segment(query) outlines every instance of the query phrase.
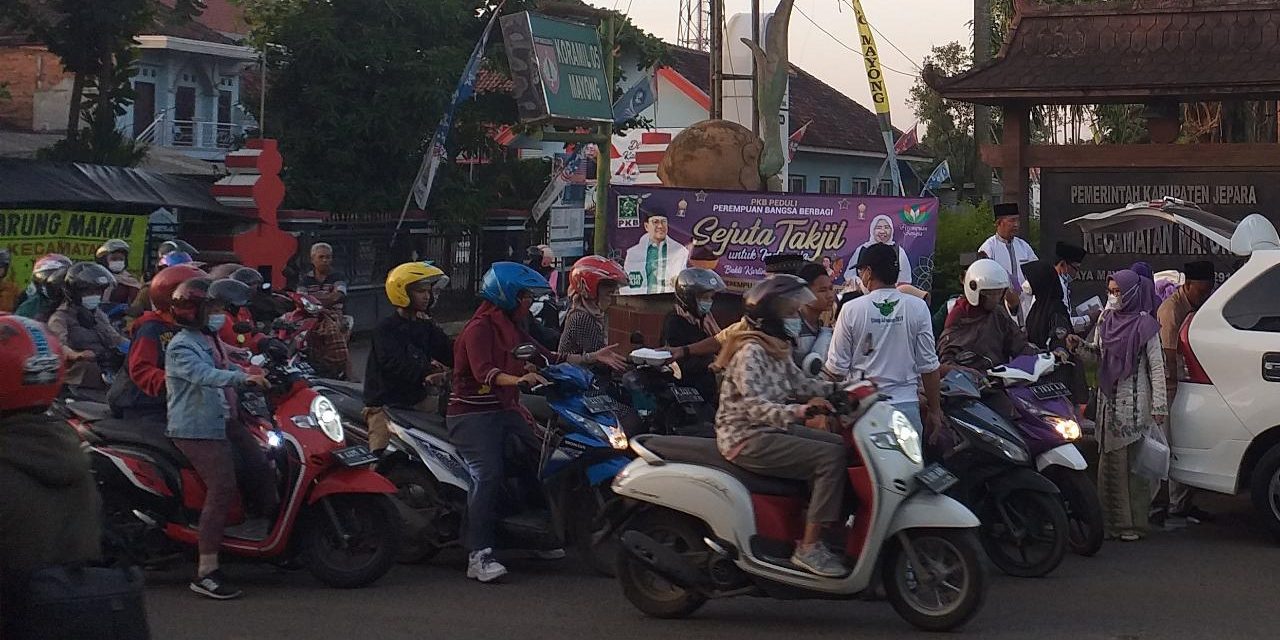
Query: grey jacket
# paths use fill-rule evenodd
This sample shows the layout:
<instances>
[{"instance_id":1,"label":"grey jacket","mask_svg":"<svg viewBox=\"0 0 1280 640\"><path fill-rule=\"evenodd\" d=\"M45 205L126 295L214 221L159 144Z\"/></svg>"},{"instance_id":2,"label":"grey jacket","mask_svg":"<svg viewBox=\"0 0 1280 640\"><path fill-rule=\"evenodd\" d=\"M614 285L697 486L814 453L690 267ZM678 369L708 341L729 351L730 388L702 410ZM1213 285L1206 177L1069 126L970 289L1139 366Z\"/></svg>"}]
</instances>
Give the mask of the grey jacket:
<instances>
[{"instance_id":1,"label":"grey jacket","mask_svg":"<svg viewBox=\"0 0 1280 640\"><path fill-rule=\"evenodd\" d=\"M174 337L165 350L165 364L168 418L167 436L171 438L194 439L226 439L225 426L230 413L224 389L245 384L250 375L234 367L220 368L216 363L213 342L216 338L191 329L184 329Z\"/></svg>"}]
</instances>

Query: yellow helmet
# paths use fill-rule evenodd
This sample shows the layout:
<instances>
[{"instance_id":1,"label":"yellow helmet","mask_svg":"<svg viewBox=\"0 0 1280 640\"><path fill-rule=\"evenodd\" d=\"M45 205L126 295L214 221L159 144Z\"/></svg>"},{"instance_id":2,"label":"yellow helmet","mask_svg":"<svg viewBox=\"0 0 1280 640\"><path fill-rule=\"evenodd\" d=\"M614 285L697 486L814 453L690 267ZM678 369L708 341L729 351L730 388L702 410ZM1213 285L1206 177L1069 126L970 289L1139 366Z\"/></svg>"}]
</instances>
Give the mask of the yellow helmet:
<instances>
[{"instance_id":1,"label":"yellow helmet","mask_svg":"<svg viewBox=\"0 0 1280 640\"><path fill-rule=\"evenodd\" d=\"M410 298L408 292L408 287L419 282L428 281L432 288L446 286L449 280L448 276L440 269L426 262L410 262L395 267L388 275L385 282L385 290L388 299L393 306L400 308L406 308L410 306Z\"/></svg>"}]
</instances>

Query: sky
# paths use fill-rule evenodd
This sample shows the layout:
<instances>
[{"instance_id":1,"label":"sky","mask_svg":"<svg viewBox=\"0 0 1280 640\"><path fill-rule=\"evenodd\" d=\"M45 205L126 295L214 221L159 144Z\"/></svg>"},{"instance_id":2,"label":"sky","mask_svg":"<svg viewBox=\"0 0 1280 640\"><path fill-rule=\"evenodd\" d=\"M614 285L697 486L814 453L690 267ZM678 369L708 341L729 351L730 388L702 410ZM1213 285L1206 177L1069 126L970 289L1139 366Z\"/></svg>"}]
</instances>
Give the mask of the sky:
<instances>
[{"instance_id":1,"label":"sky","mask_svg":"<svg viewBox=\"0 0 1280 640\"><path fill-rule=\"evenodd\" d=\"M893 124L905 131L915 122L915 116L907 105L908 93L931 47L954 41L970 42L973 0L862 0L862 6L873 26L890 93ZM790 26L789 50L792 62L870 109L871 101L862 58L816 27L815 22L845 44L858 50L858 34L853 12L846 0L796 0ZM626 11L637 26L671 43L677 41L679 0L587 0L595 6ZM750 11L750 0L725 0L726 18L736 13ZM761 13L768 13L777 5L776 0L761 0Z\"/></svg>"}]
</instances>

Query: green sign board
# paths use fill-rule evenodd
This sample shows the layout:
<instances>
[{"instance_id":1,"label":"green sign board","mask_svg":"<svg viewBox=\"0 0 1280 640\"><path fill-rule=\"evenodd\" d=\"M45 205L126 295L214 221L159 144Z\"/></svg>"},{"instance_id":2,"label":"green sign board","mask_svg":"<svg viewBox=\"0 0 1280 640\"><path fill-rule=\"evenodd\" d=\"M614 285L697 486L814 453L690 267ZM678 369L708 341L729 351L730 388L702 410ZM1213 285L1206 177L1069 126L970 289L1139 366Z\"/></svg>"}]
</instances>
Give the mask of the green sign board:
<instances>
[{"instance_id":1,"label":"green sign board","mask_svg":"<svg viewBox=\"0 0 1280 640\"><path fill-rule=\"evenodd\" d=\"M608 122L612 120L612 88L608 86L605 70L605 57L595 27L556 19L529 12L522 12L501 17L501 25L514 83L514 94L518 104L520 117L523 122L548 120Z\"/></svg>"}]
</instances>

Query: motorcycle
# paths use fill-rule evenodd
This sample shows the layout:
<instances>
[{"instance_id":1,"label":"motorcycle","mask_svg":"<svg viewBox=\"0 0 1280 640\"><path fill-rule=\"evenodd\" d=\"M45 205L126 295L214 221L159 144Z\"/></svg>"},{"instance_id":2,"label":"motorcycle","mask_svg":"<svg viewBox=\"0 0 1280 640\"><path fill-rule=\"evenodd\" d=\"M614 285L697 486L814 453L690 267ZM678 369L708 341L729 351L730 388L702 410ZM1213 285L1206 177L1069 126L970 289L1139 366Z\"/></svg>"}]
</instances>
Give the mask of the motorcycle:
<instances>
[{"instance_id":1,"label":"motorcycle","mask_svg":"<svg viewBox=\"0 0 1280 640\"><path fill-rule=\"evenodd\" d=\"M321 358L323 354L313 353L316 340L311 339L313 333L319 329L340 330L345 326L346 319L337 312L323 307L314 297L304 293L294 292L288 294L295 304L295 308L274 321L270 328L271 335L285 343L289 348L290 353L302 354L313 368L327 377L343 378L346 372L325 365Z\"/></svg>"},{"instance_id":2,"label":"motorcycle","mask_svg":"<svg viewBox=\"0 0 1280 640\"><path fill-rule=\"evenodd\" d=\"M637 349L628 356L634 366L621 376L621 386L640 419L641 433L714 437L714 406L707 402L698 390L681 383L678 365L669 364L670 354L653 350Z\"/></svg>"},{"instance_id":3,"label":"motorcycle","mask_svg":"<svg viewBox=\"0 0 1280 640\"><path fill-rule=\"evenodd\" d=\"M850 453L847 474L856 510L835 532L842 541L835 550L846 558L853 571L841 578L820 577L791 564L789 558L804 529L808 484L750 473L722 458L713 439L642 434L631 441L638 457L614 479L614 492L635 502L621 525L623 550L617 569L623 593L638 610L660 619L690 616L711 598L750 595L789 599L851 599L873 592L882 581L890 604L906 621L923 630L942 631L959 627L976 615L986 595L986 577L973 536L980 522L966 507L943 493L956 479L938 464L925 468L919 436L907 418L880 399L874 386L865 382L838 389L830 398Z\"/></svg>"},{"instance_id":4,"label":"motorcycle","mask_svg":"<svg viewBox=\"0 0 1280 640\"><path fill-rule=\"evenodd\" d=\"M342 588L360 587L376 581L388 571L398 554L400 518L392 498L397 488L370 467L377 460L364 446L344 447L344 427L331 401L310 388L300 374L283 362L258 358L271 385L268 391L241 391L240 411L250 422L250 429L274 464L282 506L267 532L236 528L245 521L245 509L238 499L228 512L228 528L220 551L232 555L284 563L300 555L310 572L325 585ZM154 565L182 556L197 543L199 511L205 498L205 486L183 455L161 431L128 421L107 419L81 422L81 434L88 446L93 472L103 498L107 539L117 541L119 551L141 564Z\"/></svg>"},{"instance_id":5,"label":"motorcycle","mask_svg":"<svg viewBox=\"0 0 1280 640\"><path fill-rule=\"evenodd\" d=\"M959 443L943 452L940 461L960 480L948 493L974 511L981 520L980 540L991 561L1004 572L1019 577L1045 576L1061 563L1068 545L1068 520L1058 487L1035 469L1026 441L1018 429L1003 416L982 402L982 393L974 379L960 370L952 370L944 377L941 387L944 414L959 437Z\"/></svg>"},{"instance_id":6,"label":"motorcycle","mask_svg":"<svg viewBox=\"0 0 1280 640\"><path fill-rule=\"evenodd\" d=\"M1087 462L1074 443L1082 437L1082 429L1075 419L1068 386L1059 382L1040 382L1057 369L1057 361L1050 353L1037 356L1022 356L1003 366L991 368L986 375L994 388L1003 389L1013 404L1019 418L1014 423L1021 431L1030 454L1035 457L1037 471L1044 475L1058 487L1068 516L1070 549L1079 555L1092 556L1100 550L1104 537L1103 513L1097 490L1089 475Z\"/></svg>"},{"instance_id":7,"label":"motorcycle","mask_svg":"<svg viewBox=\"0 0 1280 640\"><path fill-rule=\"evenodd\" d=\"M543 443L535 471L550 510L549 522L527 508L521 488L513 484L506 493L510 496L497 530L500 548L552 549L571 541L593 570L611 576L617 553L615 541L601 533L607 522L607 512L618 503L607 484L628 461L627 438L620 427L612 400L592 388L593 375L585 369L567 364L548 366L543 362L540 371L551 383L527 390L520 400L534 418L534 433ZM400 498L415 514L410 518L411 546L401 558L422 561L432 558L441 548L458 544L472 480L465 461L449 440L442 416L388 407L391 440L379 470L396 485ZM521 345L514 353L528 363L537 359L538 349L532 345Z\"/></svg>"}]
</instances>

